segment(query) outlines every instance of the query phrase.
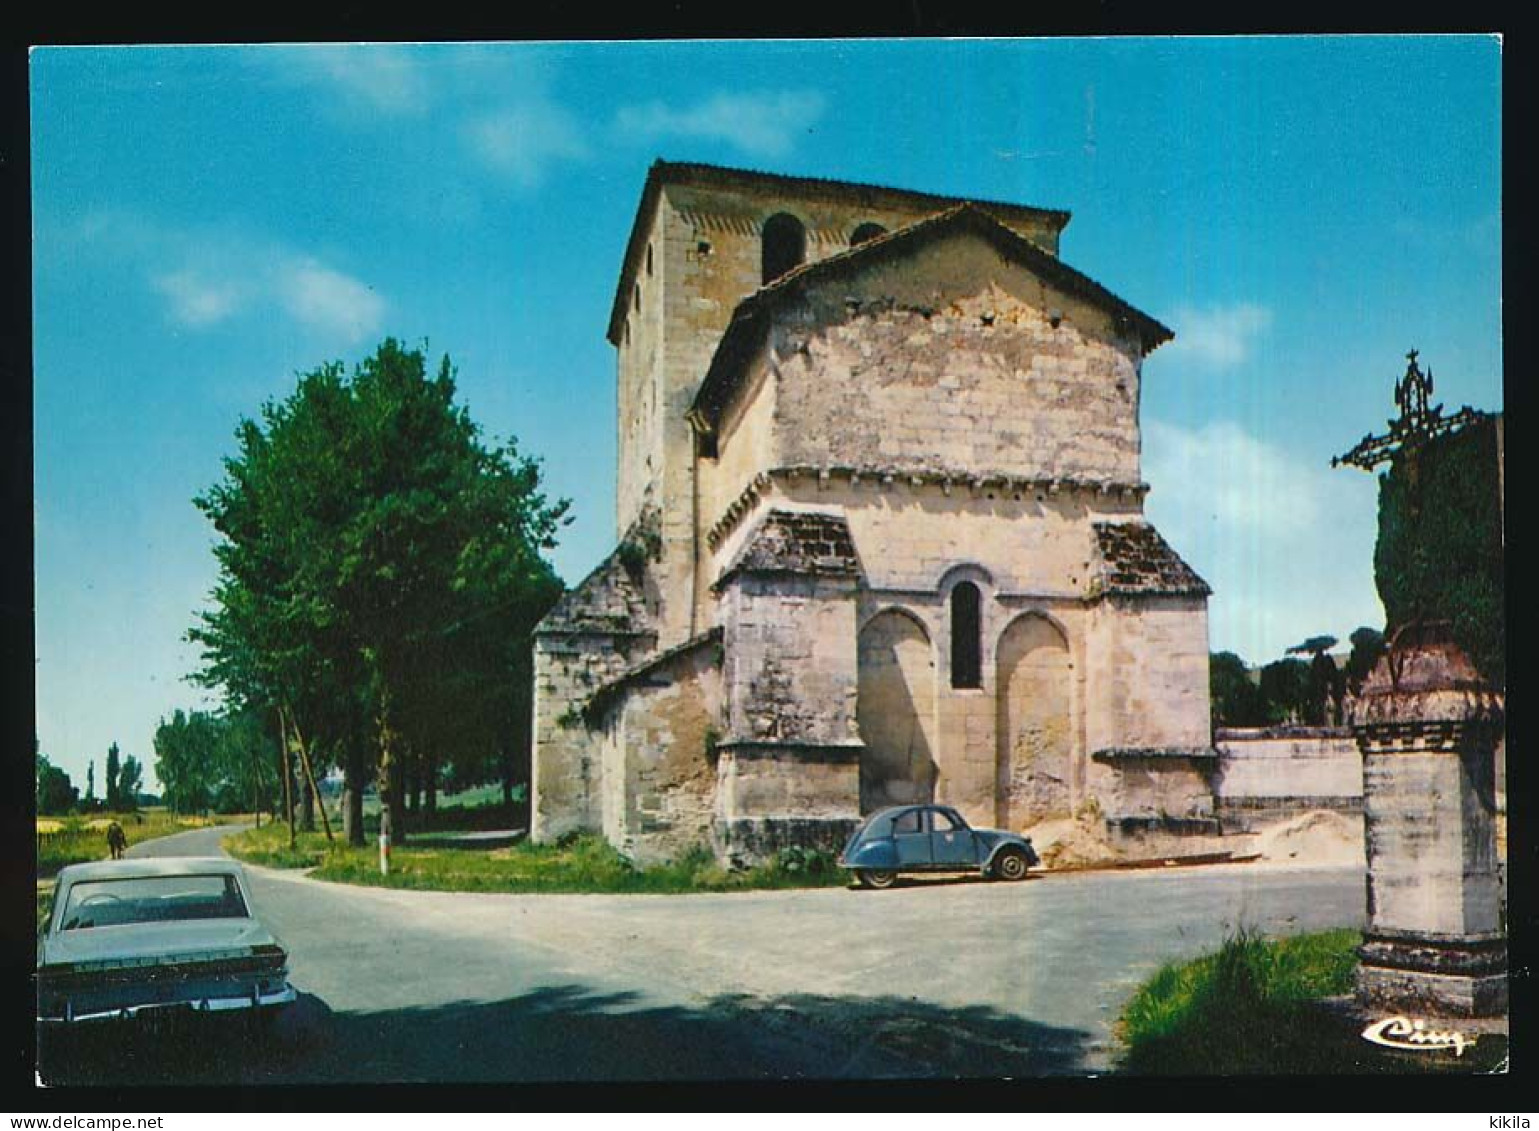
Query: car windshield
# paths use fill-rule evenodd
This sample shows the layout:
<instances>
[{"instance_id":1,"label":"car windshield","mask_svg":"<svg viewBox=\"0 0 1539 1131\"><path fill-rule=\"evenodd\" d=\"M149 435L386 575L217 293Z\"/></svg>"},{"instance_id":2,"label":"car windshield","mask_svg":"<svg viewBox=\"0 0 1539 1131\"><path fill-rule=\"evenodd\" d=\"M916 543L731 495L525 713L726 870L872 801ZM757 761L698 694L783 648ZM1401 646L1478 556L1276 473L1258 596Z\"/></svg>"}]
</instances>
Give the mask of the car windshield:
<instances>
[{"instance_id":1,"label":"car windshield","mask_svg":"<svg viewBox=\"0 0 1539 1131\"><path fill-rule=\"evenodd\" d=\"M68 930L151 922L248 917L248 911L235 876L230 874L189 874L83 881L71 885L61 916L59 930Z\"/></svg>"}]
</instances>

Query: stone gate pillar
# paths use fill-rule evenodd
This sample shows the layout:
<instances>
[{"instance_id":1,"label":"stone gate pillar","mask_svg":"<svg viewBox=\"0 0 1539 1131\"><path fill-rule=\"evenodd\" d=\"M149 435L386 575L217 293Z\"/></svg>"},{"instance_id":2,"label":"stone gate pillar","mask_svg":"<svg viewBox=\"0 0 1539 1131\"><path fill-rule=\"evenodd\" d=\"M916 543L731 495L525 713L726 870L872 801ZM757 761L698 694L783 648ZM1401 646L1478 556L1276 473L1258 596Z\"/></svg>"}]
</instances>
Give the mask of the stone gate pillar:
<instances>
[{"instance_id":1,"label":"stone gate pillar","mask_svg":"<svg viewBox=\"0 0 1539 1131\"><path fill-rule=\"evenodd\" d=\"M1490 1016L1508 1009L1506 939L1501 919L1495 832L1494 749L1503 723L1503 701L1453 642L1446 622L1411 625L1400 631L1350 707L1350 722L1364 762L1364 799L1367 857L1367 924L1356 991L1364 1005L1415 1015Z\"/></svg>"}]
</instances>

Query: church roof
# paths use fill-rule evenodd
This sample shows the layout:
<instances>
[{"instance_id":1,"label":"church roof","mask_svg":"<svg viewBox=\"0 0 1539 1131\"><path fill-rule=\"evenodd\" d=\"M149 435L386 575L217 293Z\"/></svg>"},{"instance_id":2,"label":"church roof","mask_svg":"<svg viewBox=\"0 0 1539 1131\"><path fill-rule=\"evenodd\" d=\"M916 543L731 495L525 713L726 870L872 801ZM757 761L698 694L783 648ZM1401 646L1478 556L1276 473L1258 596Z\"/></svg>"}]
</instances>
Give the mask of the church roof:
<instances>
[{"instance_id":1,"label":"church roof","mask_svg":"<svg viewBox=\"0 0 1539 1131\"><path fill-rule=\"evenodd\" d=\"M715 584L718 588L739 572L855 577L861 576L861 569L847 521L843 516L821 512L788 511L776 509L767 513Z\"/></svg>"},{"instance_id":2,"label":"church roof","mask_svg":"<svg viewBox=\"0 0 1539 1131\"><path fill-rule=\"evenodd\" d=\"M644 548L657 522L656 511L648 510L634 522L617 547L576 586L566 592L534 629L537 635L554 634L598 633L614 635L645 635L653 631L641 587L629 562L644 558Z\"/></svg>"},{"instance_id":3,"label":"church roof","mask_svg":"<svg viewBox=\"0 0 1539 1131\"><path fill-rule=\"evenodd\" d=\"M1109 313L1138 332L1146 352L1175 337L1172 330L1010 229L978 204L964 202L942 212L864 242L848 250L795 269L759 289L738 304L689 411L712 426L729 399L746 360L768 330L771 315L812 285L851 275L884 258L903 253L961 231L977 233L1046 282Z\"/></svg>"},{"instance_id":4,"label":"church roof","mask_svg":"<svg viewBox=\"0 0 1539 1131\"><path fill-rule=\"evenodd\" d=\"M700 163L670 162L659 159L650 167L630 234L612 306L607 335L612 344L619 341L632 283L645 248L647 223L665 184L685 184L741 190L767 190L803 199L821 199L873 207L893 205L937 212L961 202L962 198L872 184L780 174ZM1035 220L1061 231L1072 217L1069 211L1002 202L979 202L997 214Z\"/></svg>"},{"instance_id":5,"label":"church roof","mask_svg":"<svg viewBox=\"0 0 1539 1131\"><path fill-rule=\"evenodd\" d=\"M1149 595L1208 596L1212 592L1208 584L1185 563L1150 523L1140 522L1093 522L1097 561L1090 588L1091 596L1116 595Z\"/></svg>"}]
</instances>

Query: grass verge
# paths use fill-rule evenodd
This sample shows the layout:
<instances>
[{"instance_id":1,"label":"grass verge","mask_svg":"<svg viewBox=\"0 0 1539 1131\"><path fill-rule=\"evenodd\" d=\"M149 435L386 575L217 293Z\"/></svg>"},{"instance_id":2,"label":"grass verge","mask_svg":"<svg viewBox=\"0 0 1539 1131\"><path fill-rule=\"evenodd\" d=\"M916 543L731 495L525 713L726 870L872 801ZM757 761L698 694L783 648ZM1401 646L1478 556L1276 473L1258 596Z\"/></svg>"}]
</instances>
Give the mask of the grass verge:
<instances>
[{"instance_id":1,"label":"grass verge","mask_svg":"<svg viewBox=\"0 0 1539 1131\"><path fill-rule=\"evenodd\" d=\"M553 845L522 844L491 850L396 845L392 850L389 876L379 874L377 846L352 847L338 842L328 846L323 834L300 834L293 850L288 847L287 826L279 825L232 835L223 842L230 854L253 864L284 868L313 868L316 878L371 886L450 891L573 893L645 893L668 894L838 886L849 884L849 875L834 864L832 854L787 849L767 864L749 870L729 871L720 867L708 849L699 846L666 863L647 867L635 866L599 836L581 836Z\"/></svg>"},{"instance_id":2,"label":"grass verge","mask_svg":"<svg viewBox=\"0 0 1539 1131\"><path fill-rule=\"evenodd\" d=\"M1488 1071L1506 1057L1506 1037L1483 1035L1459 1058L1451 1052L1399 1052L1370 1044L1360 1037L1362 1022L1354 1011L1330 1008L1324 1000L1352 993L1361 933L1351 928L1270 940L1244 928L1225 940L1219 951L1188 962L1166 964L1134 994L1123 1011L1119 1029L1125 1048L1119 1071L1140 1075L1214 1075L1469 1072Z\"/></svg>"}]
</instances>

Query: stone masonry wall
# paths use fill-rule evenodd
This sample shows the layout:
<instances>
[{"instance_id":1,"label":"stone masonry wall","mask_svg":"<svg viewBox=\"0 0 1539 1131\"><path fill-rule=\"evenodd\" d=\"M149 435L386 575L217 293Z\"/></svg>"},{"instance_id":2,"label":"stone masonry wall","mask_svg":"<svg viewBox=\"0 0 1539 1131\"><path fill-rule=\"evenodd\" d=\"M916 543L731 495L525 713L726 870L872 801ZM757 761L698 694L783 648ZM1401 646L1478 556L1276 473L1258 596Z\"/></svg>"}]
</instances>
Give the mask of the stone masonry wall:
<instances>
[{"instance_id":1,"label":"stone masonry wall","mask_svg":"<svg viewBox=\"0 0 1539 1131\"><path fill-rule=\"evenodd\" d=\"M724 689L728 741L826 744L856 741L856 639L854 583L848 580L812 577L741 575L733 580L723 595L723 623L725 630Z\"/></svg>"},{"instance_id":2,"label":"stone masonry wall","mask_svg":"<svg viewBox=\"0 0 1539 1131\"><path fill-rule=\"evenodd\" d=\"M617 529L624 529L649 498L662 509L660 644L667 648L706 628L696 616L704 583L695 574L694 540L697 532L694 440L685 414L737 304L761 286L761 227L766 218L784 211L799 217L807 227L807 261L812 262L848 249L856 226L873 221L893 230L928 214L921 206L873 197L869 203L803 198L788 201L783 193L675 184L666 186L648 223L646 247L632 287L618 345L618 407L619 487L617 494ZM1054 255L1058 236L1049 221L1002 212L999 218Z\"/></svg>"},{"instance_id":3,"label":"stone masonry wall","mask_svg":"<svg viewBox=\"0 0 1539 1131\"><path fill-rule=\"evenodd\" d=\"M1090 752L1111 748L1211 748L1206 599L1179 597L1109 598L1099 602L1092 611L1088 646L1086 741Z\"/></svg>"},{"instance_id":4,"label":"stone masonry wall","mask_svg":"<svg viewBox=\"0 0 1539 1131\"><path fill-rule=\"evenodd\" d=\"M720 659L716 645L709 643L671 661L661 669L627 688L620 702L608 712L603 725L604 798L603 825L606 837L639 863L645 864L676 857L693 846L710 844L717 778L715 744L720 738Z\"/></svg>"},{"instance_id":5,"label":"stone masonry wall","mask_svg":"<svg viewBox=\"0 0 1539 1131\"><path fill-rule=\"evenodd\" d=\"M652 638L595 634L537 635L534 651L533 747L531 769L531 839L538 842L553 840L571 831L597 831L603 826L600 796L601 767L598 737L589 731L578 716L579 709L598 686L616 676L649 649Z\"/></svg>"},{"instance_id":6,"label":"stone masonry wall","mask_svg":"<svg viewBox=\"0 0 1539 1131\"><path fill-rule=\"evenodd\" d=\"M791 463L862 463L899 469L944 467L1027 476L1045 475L1136 482L1139 474L1139 345L1113 332L1106 313L1052 289L1021 267L1004 261L982 236L966 234L871 267L855 278L819 286L772 331L777 367L777 419L782 457Z\"/></svg>"},{"instance_id":7,"label":"stone masonry wall","mask_svg":"<svg viewBox=\"0 0 1539 1131\"><path fill-rule=\"evenodd\" d=\"M774 477L755 508L713 551L702 541L705 574L718 575L732 558L759 510L786 504L839 511L848 521L868 584L874 590L936 590L945 572L970 562L986 569L999 592L1076 601L1084 600L1092 563L1091 521L1135 517L1141 508L1137 499L1089 492L1060 491L989 484L979 491L960 481L947 487L928 481L916 485L906 476L865 475L853 483L847 473L820 479L815 473Z\"/></svg>"},{"instance_id":8,"label":"stone masonry wall","mask_svg":"<svg viewBox=\"0 0 1539 1131\"><path fill-rule=\"evenodd\" d=\"M1324 809L1353 814L1362 813L1363 789L1362 759L1350 730L1343 728L1234 728L1215 731L1214 744L1220 755L1214 779L1215 802L1226 830L1246 831L1303 811Z\"/></svg>"}]
</instances>

